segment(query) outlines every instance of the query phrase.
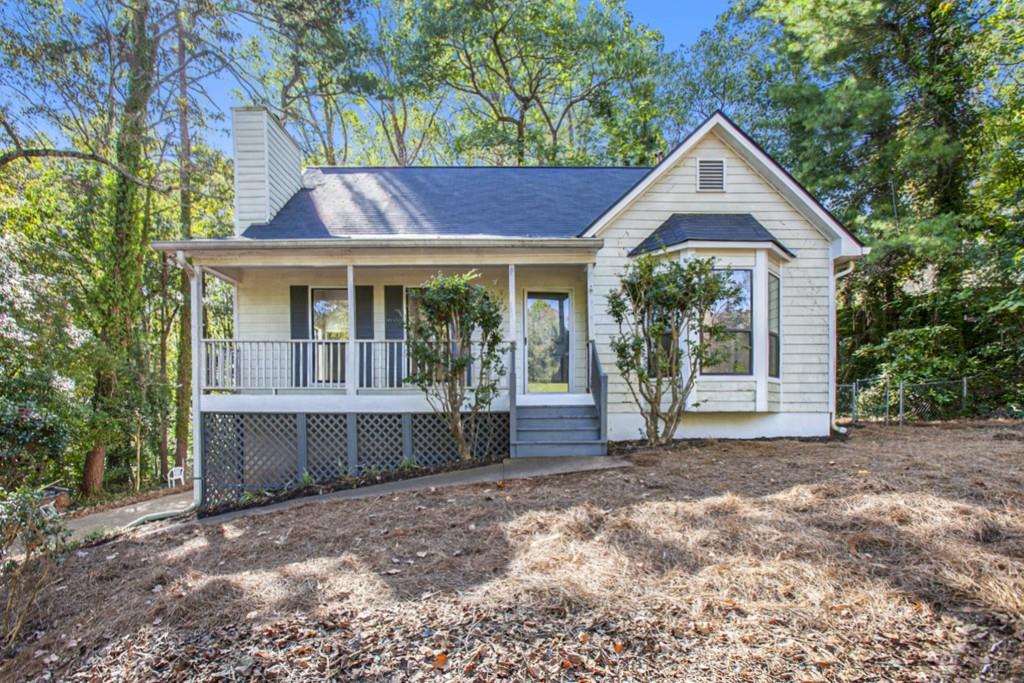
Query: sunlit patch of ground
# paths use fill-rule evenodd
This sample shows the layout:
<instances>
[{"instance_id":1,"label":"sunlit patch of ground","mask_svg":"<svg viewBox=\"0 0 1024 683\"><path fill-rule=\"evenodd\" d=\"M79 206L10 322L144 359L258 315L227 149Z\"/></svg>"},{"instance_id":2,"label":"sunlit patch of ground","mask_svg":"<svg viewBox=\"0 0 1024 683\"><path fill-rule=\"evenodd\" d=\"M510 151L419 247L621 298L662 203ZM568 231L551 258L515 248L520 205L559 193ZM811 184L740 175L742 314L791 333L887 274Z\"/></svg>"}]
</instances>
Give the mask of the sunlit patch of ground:
<instances>
[{"instance_id":1,"label":"sunlit patch of ground","mask_svg":"<svg viewBox=\"0 0 1024 683\"><path fill-rule=\"evenodd\" d=\"M862 427L844 442L708 442L632 452L634 468L319 505L212 526L190 525L143 537L128 537L69 557L18 654L1 665L0 677L102 680L703 680L1012 679L1024 676L1024 439L1020 424L988 422L920 427Z\"/></svg>"}]
</instances>

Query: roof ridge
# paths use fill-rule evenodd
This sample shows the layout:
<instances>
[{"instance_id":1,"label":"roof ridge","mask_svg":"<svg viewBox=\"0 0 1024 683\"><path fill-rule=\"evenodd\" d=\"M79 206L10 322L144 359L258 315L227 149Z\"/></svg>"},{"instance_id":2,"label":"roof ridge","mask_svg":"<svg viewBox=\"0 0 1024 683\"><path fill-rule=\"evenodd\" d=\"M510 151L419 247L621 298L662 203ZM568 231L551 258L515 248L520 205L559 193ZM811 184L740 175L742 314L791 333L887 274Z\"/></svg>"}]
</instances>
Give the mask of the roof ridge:
<instances>
[{"instance_id":1,"label":"roof ridge","mask_svg":"<svg viewBox=\"0 0 1024 683\"><path fill-rule=\"evenodd\" d=\"M414 170L625 170L648 171L653 167L641 166L595 166L573 165L523 166L453 165L423 166L355 166L327 165L308 165L309 169L348 170L356 171L363 170L387 170L391 171Z\"/></svg>"}]
</instances>

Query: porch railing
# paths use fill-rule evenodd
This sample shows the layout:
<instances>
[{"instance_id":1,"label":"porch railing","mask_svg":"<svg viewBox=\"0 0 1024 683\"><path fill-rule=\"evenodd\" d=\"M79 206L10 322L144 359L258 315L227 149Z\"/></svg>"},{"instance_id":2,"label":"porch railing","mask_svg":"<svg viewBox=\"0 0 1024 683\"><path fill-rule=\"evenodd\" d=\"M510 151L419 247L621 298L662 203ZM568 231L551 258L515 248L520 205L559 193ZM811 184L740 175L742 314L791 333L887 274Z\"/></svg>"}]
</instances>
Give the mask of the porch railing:
<instances>
[{"instance_id":1,"label":"porch railing","mask_svg":"<svg viewBox=\"0 0 1024 683\"><path fill-rule=\"evenodd\" d=\"M417 390L407 379L416 370L405 340L360 340L356 342L309 340L264 341L207 339L203 341L202 386L203 391L310 389L344 389L348 387L348 373L355 373L358 389L386 391ZM479 380L481 369L478 361L467 369L467 385L473 387ZM499 378L498 386L504 390L509 384L510 361L506 359L505 375ZM350 368L348 352L357 354ZM474 348L474 356L478 355L479 348Z\"/></svg>"},{"instance_id":2,"label":"porch railing","mask_svg":"<svg viewBox=\"0 0 1024 683\"><path fill-rule=\"evenodd\" d=\"M284 340L280 341L212 340L203 341L202 389L207 390L264 390L311 387L315 388L340 389L346 386L348 342L329 340Z\"/></svg>"},{"instance_id":3,"label":"porch railing","mask_svg":"<svg viewBox=\"0 0 1024 683\"><path fill-rule=\"evenodd\" d=\"M415 363L409 351L409 343L404 340L365 340L356 342L359 368L359 388L378 390L417 389L415 385L409 383L408 379L416 370ZM467 386L475 387L481 375L481 364L476 360L467 368L466 377ZM505 375L499 378L498 384L499 388L506 388L509 368L506 358ZM472 347L473 357L479 357L480 344L474 343Z\"/></svg>"}]
</instances>

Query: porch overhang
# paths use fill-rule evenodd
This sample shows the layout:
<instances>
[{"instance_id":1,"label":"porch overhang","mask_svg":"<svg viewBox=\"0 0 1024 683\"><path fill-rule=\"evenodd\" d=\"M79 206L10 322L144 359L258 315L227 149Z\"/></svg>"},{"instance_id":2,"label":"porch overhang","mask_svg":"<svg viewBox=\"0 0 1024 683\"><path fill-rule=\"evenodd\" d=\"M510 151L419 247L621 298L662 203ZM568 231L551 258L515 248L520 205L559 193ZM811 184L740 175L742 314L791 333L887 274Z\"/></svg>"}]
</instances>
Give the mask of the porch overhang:
<instances>
[{"instance_id":1,"label":"porch overhang","mask_svg":"<svg viewBox=\"0 0 1024 683\"><path fill-rule=\"evenodd\" d=\"M478 237L388 237L335 238L290 240L256 240L238 237L218 239L202 239L152 242L152 247L158 251L183 254L200 263L215 266L291 266L384 265L505 265L511 263L591 263L605 242L599 238L501 238L484 236Z\"/></svg>"}]
</instances>

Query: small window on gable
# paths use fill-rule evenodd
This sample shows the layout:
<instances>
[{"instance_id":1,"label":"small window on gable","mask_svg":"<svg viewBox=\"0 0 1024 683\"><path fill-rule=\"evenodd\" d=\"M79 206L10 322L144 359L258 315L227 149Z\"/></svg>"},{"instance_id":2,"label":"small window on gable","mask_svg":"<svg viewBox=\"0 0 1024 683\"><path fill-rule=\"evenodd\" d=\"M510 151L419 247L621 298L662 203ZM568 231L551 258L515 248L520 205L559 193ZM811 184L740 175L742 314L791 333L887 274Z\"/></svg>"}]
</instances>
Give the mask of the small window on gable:
<instances>
[{"instance_id":1,"label":"small window on gable","mask_svg":"<svg viewBox=\"0 0 1024 683\"><path fill-rule=\"evenodd\" d=\"M698 159L698 191L725 191L725 161L722 159Z\"/></svg>"}]
</instances>

